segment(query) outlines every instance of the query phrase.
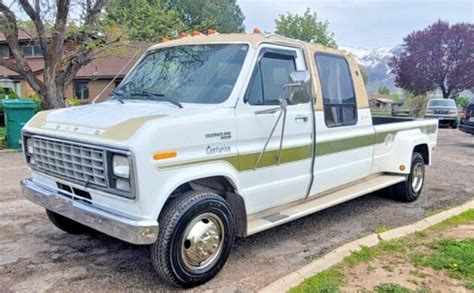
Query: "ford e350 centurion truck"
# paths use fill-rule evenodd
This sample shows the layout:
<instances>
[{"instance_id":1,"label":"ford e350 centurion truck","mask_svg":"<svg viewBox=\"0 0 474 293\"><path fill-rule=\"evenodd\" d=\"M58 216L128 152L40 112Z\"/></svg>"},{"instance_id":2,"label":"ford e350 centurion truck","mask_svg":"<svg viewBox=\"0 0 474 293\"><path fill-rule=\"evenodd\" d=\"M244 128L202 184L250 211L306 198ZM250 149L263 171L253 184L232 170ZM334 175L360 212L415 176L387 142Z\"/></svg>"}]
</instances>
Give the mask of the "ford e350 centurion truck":
<instances>
[{"instance_id":1,"label":"ford e350 centurion truck","mask_svg":"<svg viewBox=\"0 0 474 293\"><path fill-rule=\"evenodd\" d=\"M23 147L33 176L21 182L25 197L45 208L51 222L64 231L75 234L91 228L130 243L150 245L152 263L160 279L178 286L191 287L210 280L223 266L231 250L235 237L245 237L380 189L385 189L399 200L410 202L420 197L424 182L425 166L430 164L437 137L437 121L384 117L372 117L361 72L354 58L346 52L273 35L255 34L218 34L187 37L161 43L149 48L105 102L38 113L23 129Z\"/></svg>"}]
</instances>

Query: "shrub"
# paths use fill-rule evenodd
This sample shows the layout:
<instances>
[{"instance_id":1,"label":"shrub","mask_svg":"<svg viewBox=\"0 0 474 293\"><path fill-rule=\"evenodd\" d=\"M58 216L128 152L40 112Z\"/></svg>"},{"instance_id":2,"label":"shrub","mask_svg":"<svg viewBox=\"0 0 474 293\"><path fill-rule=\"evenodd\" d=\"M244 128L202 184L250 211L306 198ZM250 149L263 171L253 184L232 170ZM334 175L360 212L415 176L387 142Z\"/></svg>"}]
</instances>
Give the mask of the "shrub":
<instances>
[{"instance_id":1,"label":"shrub","mask_svg":"<svg viewBox=\"0 0 474 293\"><path fill-rule=\"evenodd\" d=\"M42 110L43 108L43 100L38 95L34 94L31 94L27 96L27 99L29 99L33 101L36 105L36 112L38 112Z\"/></svg>"},{"instance_id":2,"label":"shrub","mask_svg":"<svg viewBox=\"0 0 474 293\"><path fill-rule=\"evenodd\" d=\"M71 97L73 98L67 98L66 101L66 106L70 107L73 106L77 106L81 105L81 100L75 97Z\"/></svg>"}]
</instances>

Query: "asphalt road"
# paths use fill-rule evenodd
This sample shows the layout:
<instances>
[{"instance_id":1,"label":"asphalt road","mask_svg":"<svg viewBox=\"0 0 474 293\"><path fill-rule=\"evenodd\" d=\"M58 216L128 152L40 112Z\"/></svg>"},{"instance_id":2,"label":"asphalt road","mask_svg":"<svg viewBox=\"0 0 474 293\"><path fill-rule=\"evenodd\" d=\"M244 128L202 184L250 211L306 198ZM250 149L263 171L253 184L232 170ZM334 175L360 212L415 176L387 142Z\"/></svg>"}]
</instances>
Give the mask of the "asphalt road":
<instances>
[{"instance_id":1,"label":"asphalt road","mask_svg":"<svg viewBox=\"0 0 474 293\"><path fill-rule=\"evenodd\" d=\"M415 203L400 203L378 194L371 194L245 239L238 239L226 265L215 279L195 289L224 292L235 291L254 291L299 268L336 247L360 237L370 234L379 226L397 227L419 220L428 212L461 204L474 197L474 137L451 129L440 129L439 144L434 154L434 165L428 168L424 191L421 198ZM158 282L149 260L149 247L131 245L101 234L75 236L64 233L49 223L43 209L22 198L18 182L30 173L24 163L22 153L0 153L0 291L74 291L153 291L170 290Z\"/></svg>"}]
</instances>

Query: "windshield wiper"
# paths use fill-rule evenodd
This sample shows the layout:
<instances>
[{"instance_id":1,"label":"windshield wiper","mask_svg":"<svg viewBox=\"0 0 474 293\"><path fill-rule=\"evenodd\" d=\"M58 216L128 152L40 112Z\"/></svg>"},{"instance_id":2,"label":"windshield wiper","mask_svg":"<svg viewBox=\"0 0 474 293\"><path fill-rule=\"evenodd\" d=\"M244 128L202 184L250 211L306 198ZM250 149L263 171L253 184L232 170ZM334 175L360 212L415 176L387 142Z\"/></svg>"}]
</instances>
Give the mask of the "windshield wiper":
<instances>
[{"instance_id":1,"label":"windshield wiper","mask_svg":"<svg viewBox=\"0 0 474 293\"><path fill-rule=\"evenodd\" d=\"M135 96L145 97L145 98L150 100L159 101L168 102L180 108L183 108L182 104L177 101L167 98L165 98L165 95L160 93L153 93L145 91L140 92L130 93L130 96L134 97Z\"/></svg>"},{"instance_id":2,"label":"windshield wiper","mask_svg":"<svg viewBox=\"0 0 474 293\"><path fill-rule=\"evenodd\" d=\"M124 104L124 102L120 96L124 94L120 94L115 91L112 91L113 96L112 99L112 100L116 100L120 102L122 104Z\"/></svg>"}]
</instances>

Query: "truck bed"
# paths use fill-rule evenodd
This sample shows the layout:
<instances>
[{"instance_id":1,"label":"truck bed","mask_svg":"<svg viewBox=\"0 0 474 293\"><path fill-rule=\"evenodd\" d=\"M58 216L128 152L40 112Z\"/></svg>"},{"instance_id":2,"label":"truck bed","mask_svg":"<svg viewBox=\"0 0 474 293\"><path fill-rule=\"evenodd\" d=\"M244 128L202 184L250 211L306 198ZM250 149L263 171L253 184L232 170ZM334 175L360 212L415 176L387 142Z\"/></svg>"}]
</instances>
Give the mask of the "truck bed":
<instances>
[{"instance_id":1,"label":"truck bed","mask_svg":"<svg viewBox=\"0 0 474 293\"><path fill-rule=\"evenodd\" d=\"M418 120L422 120L423 119L419 119L410 117L404 117L376 116L372 116L372 119L373 125L377 125L395 123L406 122Z\"/></svg>"}]
</instances>

